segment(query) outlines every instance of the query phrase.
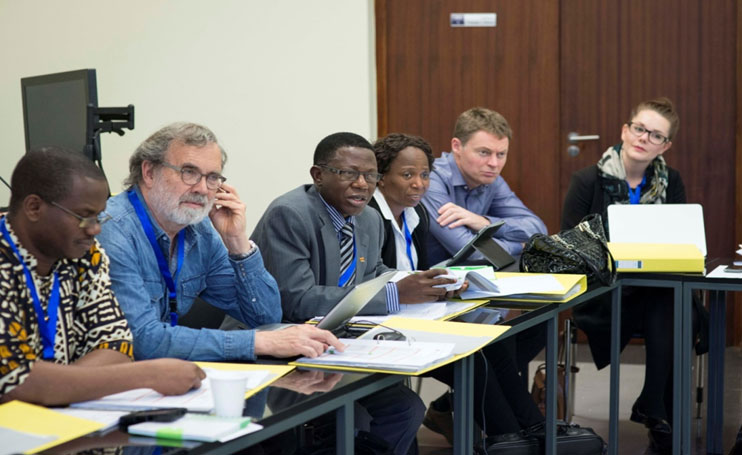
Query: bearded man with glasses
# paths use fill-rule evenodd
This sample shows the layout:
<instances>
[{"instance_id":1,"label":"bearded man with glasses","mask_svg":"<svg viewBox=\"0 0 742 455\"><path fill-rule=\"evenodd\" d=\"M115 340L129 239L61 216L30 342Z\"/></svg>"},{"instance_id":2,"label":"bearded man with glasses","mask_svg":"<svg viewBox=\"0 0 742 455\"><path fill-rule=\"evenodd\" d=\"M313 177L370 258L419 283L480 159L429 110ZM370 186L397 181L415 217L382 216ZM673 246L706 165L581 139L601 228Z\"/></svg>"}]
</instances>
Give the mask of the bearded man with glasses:
<instances>
[{"instance_id":1,"label":"bearded man with glasses","mask_svg":"<svg viewBox=\"0 0 742 455\"><path fill-rule=\"evenodd\" d=\"M130 173L125 182L127 190L109 200L105 211L114 220L103 227L99 240L111 257L111 275L114 289L133 331L136 358L172 357L205 361L254 360L258 354L285 357L300 355L317 356L331 346L343 350L342 346L331 333L311 326L297 326L278 332L257 332L251 328L281 321L281 309L278 290L274 279L265 269L260 251L246 235L245 205L235 190L222 175L226 154L209 128L190 123L174 123L156 132L140 145L130 159ZM186 327L178 323L179 318L190 311L197 296L243 323L248 330L233 331Z\"/></svg>"}]
</instances>

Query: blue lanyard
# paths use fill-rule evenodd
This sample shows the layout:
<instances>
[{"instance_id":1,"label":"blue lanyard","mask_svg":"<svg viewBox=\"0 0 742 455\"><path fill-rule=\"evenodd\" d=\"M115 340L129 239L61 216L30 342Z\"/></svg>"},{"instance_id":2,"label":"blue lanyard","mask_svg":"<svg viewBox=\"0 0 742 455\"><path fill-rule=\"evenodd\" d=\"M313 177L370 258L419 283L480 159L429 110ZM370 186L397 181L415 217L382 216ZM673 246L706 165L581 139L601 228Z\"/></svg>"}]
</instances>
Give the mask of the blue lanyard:
<instances>
[{"instance_id":1,"label":"blue lanyard","mask_svg":"<svg viewBox=\"0 0 742 455\"><path fill-rule=\"evenodd\" d=\"M410 263L411 270L415 270L415 265L413 260L412 251L412 239L411 234L407 225L404 212L401 212L401 219L403 223L403 227L404 235L406 243L406 253Z\"/></svg>"},{"instance_id":2,"label":"blue lanyard","mask_svg":"<svg viewBox=\"0 0 742 455\"><path fill-rule=\"evenodd\" d=\"M640 194L642 188L646 182L646 174L642 180L633 191L627 181L629 200L630 204L639 204L640 200Z\"/></svg>"},{"instance_id":3,"label":"blue lanyard","mask_svg":"<svg viewBox=\"0 0 742 455\"><path fill-rule=\"evenodd\" d=\"M31 273L11 237L7 229L5 222L5 217L0 218L0 230L3 236L10 246L22 265L27 283L33 302L41 332L43 351L43 358L46 360L53 360L56 331L56 327L58 318L58 310L60 302L60 288L58 271L55 271L51 293L49 299L46 313L43 311L37 290Z\"/></svg>"},{"instance_id":4,"label":"blue lanyard","mask_svg":"<svg viewBox=\"0 0 742 455\"><path fill-rule=\"evenodd\" d=\"M184 241L185 229L181 230L178 234L177 241L177 263L175 277L172 276L169 269L168 262L156 240L154 229L151 223L142 203L134 190L129 190L127 193L129 199L136 212L145 233L156 257L161 274L168 288L168 298L170 313L170 318L171 326L177 326L177 305L176 282L183 264L184 256Z\"/></svg>"},{"instance_id":5,"label":"blue lanyard","mask_svg":"<svg viewBox=\"0 0 742 455\"><path fill-rule=\"evenodd\" d=\"M356 269L357 257L356 253L356 249L355 234L353 236L353 258L352 262L346 271L340 277L338 283L338 287L343 287L353 275Z\"/></svg>"}]
</instances>

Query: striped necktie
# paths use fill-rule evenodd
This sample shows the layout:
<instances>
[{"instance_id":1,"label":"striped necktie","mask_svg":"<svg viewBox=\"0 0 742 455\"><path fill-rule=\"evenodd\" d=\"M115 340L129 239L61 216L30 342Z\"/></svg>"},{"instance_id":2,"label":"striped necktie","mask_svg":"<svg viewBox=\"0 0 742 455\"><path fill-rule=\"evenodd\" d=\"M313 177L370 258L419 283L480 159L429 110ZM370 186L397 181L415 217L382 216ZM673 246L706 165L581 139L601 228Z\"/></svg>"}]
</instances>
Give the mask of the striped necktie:
<instances>
[{"instance_id":1,"label":"striped necktie","mask_svg":"<svg viewBox=\"0 0 742 455\"><path fill-rule=\"evenodd\" d=\"M341 229L342 239L340 243L340 277L338 285L342 287L353 285L355 276L355 272L353 238L353 227L350 223L346 223ZM348 271L352 266L352 271Z\"/></svg>"}]
</instances>

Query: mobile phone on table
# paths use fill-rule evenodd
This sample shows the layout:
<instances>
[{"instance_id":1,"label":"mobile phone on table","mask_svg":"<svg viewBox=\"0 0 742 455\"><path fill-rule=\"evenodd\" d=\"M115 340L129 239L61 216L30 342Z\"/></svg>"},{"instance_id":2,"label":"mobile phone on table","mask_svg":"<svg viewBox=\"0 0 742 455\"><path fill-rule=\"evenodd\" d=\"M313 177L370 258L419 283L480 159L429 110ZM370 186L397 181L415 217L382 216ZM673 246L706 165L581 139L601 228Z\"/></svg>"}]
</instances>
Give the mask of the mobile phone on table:
<instances>
[{"instance_id":1,"label":"mobile phone on table","mask_svg":"<svg viewBox=\"0 0 742 455\"><path fill-rule=\"evenodd\" d=\"M119 427L125 431L129 425L133 425L139 423L152 421L159 422L171 422L176 420L185 415L188 410L185 408L163 408L159 409L145 410L133 412L119 418Z\"/></svg>"}]
</instances>

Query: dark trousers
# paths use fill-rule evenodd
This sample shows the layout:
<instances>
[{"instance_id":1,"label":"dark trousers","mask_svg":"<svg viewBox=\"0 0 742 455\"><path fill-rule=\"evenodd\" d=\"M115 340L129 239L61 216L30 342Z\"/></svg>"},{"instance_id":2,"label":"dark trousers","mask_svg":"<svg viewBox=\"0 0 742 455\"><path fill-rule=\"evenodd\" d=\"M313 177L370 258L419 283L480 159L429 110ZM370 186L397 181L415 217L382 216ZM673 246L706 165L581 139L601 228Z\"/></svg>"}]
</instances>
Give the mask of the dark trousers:
<instances>
[{"instance_id":1,"label":"dark trousers","mask_svg":"<svg viewBox=\"0 0 742 455\"><path fill-rule=\"evenodd\" d=\"M411 453L417 453L416 444L410 450L425 413L425 406L417 394L402 384L397 384L367 397L358 400L355 409L355 429L367 431L385 440L391 447L394 453L400 455Z\"/></svg>"},{"instance_id":2,"label":"dark trousers","mask_svg":"<svg viewBox=\"0 0 742 455\"><path fill-rule=\"evenodd\" d=\"M354 426L356 431L366 431L385 441L396 455L417 454L416 434L422 422L426 408L418 395L400 383L358 400L354 404ZM283 409L294 404L306 400L307 396L297 392L276 387L270 387L268 395L268 406L274 409ZM328 436L334 440L334 417L318 417L316 424L323 427L327 427Z\"/></svg>"},{"instance_id":3,"label":"dark trousers","mask_svg":"<svg viewBox=\"0 0 742 455\"><path fill-rule=\"evenodd\" d=\"M521 380L513 353L513 348L507 343L517 343L517 339L511 338L488 345L479 353L474 354L474 402L476 407L474 413L475 420L488 436L507 433L513 433L541 422L544 418ZM448 365L431 372L431 376L453 388L453 365Z\"/></svg>"}]
</instances>

